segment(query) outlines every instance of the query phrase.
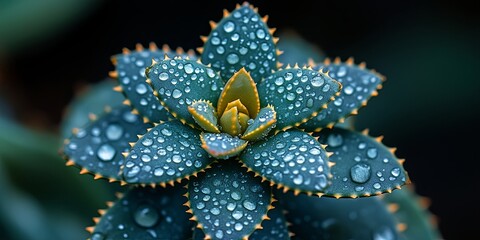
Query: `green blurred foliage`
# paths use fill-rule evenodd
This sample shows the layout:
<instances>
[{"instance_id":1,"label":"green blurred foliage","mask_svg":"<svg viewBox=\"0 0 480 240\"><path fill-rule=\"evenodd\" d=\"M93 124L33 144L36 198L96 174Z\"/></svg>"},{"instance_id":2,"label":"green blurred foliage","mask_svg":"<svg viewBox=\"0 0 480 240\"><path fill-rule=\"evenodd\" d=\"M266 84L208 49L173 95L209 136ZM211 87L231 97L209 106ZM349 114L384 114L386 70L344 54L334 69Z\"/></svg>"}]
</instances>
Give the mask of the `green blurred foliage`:
<instances>
[{"instance_id":1,"label":"green blurred foliage","mask_svg":"<svg viewBox=\"0 0 480 240\"><path fill-rule=\"evenodd\" d=\"M87 0L0 0L0 52L14 52L22 49L27 45L49 38L64 28L69 26L80 18L86 15L92 7L103 1Z\"/></svg>"}]
</instances>

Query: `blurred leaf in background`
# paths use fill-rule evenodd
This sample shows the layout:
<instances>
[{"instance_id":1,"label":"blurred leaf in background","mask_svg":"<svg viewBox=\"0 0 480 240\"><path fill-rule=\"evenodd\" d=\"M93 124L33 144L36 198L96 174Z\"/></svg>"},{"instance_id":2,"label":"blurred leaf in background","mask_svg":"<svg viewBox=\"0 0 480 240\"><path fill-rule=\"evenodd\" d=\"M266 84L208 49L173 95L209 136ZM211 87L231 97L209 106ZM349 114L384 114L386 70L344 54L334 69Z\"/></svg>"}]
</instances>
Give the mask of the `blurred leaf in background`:
<instances>
[{"instance_id":1,"label":"blurred leaf in background","mask_svg":"<svg viewBox=\"0 0 480 240\"><path fill-rule=\"evenodd\" d=\"M0 52L15 52L35 42L47 40L62 30L86 15L96 5L103 1L89 0L0 0Z\"/></svg>"}]
</instances>

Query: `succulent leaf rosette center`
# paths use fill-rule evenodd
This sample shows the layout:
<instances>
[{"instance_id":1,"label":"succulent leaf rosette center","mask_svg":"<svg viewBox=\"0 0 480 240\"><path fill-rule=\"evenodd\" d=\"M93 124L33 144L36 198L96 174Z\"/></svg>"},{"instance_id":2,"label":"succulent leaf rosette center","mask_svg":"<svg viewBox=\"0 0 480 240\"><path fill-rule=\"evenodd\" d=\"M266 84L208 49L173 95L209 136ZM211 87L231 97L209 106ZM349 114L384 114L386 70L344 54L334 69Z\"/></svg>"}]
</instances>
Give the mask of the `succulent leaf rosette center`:
<instances>
[{"instance_id":1,"label":"succulent leaf rosette center","mask_svg":"<svg viewBox=\"0 0 480 240\"><path fill-rule=\"evenodd\" d=\"M210 155L216 158L228 158L239 154L247 145L249 141L253 141L264 138L275 126L276 118L276 113L273 107L269 105L267 107L260 109L260 102L256 85L248 72L243 68L232 76L226 84L218 100L216 109L210 102L202 100L194 101L188 108L188 109L196 123L205 131L201 136L202 146Z\"/></svg>"}]
</instances>

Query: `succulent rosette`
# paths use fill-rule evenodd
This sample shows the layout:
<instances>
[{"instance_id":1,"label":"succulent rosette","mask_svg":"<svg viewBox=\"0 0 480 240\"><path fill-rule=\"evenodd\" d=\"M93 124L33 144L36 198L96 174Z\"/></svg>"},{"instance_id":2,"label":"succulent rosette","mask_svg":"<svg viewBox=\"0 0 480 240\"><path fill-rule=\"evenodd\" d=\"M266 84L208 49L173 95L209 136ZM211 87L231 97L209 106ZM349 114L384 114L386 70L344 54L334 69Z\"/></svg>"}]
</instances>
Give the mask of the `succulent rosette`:
<instances>
[{"instance_id":1,"label":"succulent rosette","mask_svg":"<svg viewBox=\"0 0 480 240\"><path fill-rule=\"evenodd\" d=\"M365 212L359 213L359 223L365 220L369 212L381 215L376 221L383 226L377 233L397 235L396 223L375 198L361 200L353 207L346 202L335 206L336 199L320 199L316 196L340 198L356 198L382 194L399 188L408 181L408 176L392 149L382 144L381 139L335 125L365 106L369 98L376 95L384 79L381 75L349 60L343 63L339 59L300 66L294 64L283 67L279 60L282 53L276 46L278 39L272 35L276 30L267 27L267 17L261 17L255 8L246 3L231 12L225 11L223 19L217 23L211 22L212 32L202 39L205 45L197 50L199 55L181 50L173 51L166 47L159 49L153 43L146 49L140 45L133 51L125 49L122 54L111 57L116 69L110 75L120 83L114 89L125 94L124 106L109 107L103 114L91 115L91 121L83 127L74 129L73 136L66 140L63 149L68 164L81 167L81 173L87 173L132 187L95 220L97 226L88 228L94 239L187 239L193 235L193 239L289 239L292 234L301 236L318 227L307 219L295 217L295 213L307 215L311 208L328 215L345 214L349 207L359 209L368 203ZM360 225L351 229L358 234L370 234L373 227ZM289 229L284 208L292 214L293 233ZM301 208L302 201L313 206ZM298 197L301 201L290 200Z\"/></svg>"}]
</instances>

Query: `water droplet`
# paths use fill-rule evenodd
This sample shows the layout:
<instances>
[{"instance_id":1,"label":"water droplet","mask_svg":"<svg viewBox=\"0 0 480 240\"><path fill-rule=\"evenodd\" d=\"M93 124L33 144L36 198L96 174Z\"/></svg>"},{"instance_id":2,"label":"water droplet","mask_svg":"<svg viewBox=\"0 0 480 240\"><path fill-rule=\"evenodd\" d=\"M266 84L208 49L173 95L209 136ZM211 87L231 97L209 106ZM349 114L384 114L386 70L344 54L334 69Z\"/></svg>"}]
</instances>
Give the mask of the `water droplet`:
<instances>
[{"instance_id":1,"label":"water droplet","mask_svg":"<svg viewBox=\"0 0 480 240\"><path fill-rule=\"evenodd\" d=\"M296 97L295 94L290 92L291 93L288 93L286 97L287 99L287 100L291 101L295 100Z\"/></svg>"},{"instance_id":2,"label":"water droplet","mask_svg":"<svg viewBox=\"0 0 480 240\"><path fill-rule=\"evenodd\" d=\"M157 210L152 206L148 204L143 204L138 207L134 213L134 219L136 223L142 227L149 228L153 226L157 223L159 219L159 215Z\"/></svg>"},{"instance_id":3,"label":"water droplet","mask_svg":"<svg viewBox=\"0 0 480 240\"><path fill-rule=\"evenodd\" d=\"M293 180L294 184L299 185L303 183L303 177L302 175L298 175L294 177Z\"/></svg>"},{"instance_id":4,"label":"water droplet","mask_svg":"<svg viewBox=\"0 0 480 240\"><path fill-rule=\"evenodd\" d=\"M400 172L400 168L393 168L391 171L392 176L397 177L399 176L401 171Z\"/></svg>"},{"instance_id":5,"label":"water droplet","mask_svg":"<svg viewBox=\"0 0 480 240\"><path fill-rule=\"evenodd\" d=\"M142 155L141 160L144 162L150 162L151 161L151 157L148 155Z\"/></svg>"},{"instance_id":6,"label":"water droplet","mask_svg":"<svg viewBox=\"0 0 480 240\"><path fill-rule=\"evenodd\" d=\"M220 210L217 208L215 207L211 209L210 212L211 213L214 215L219 215L220 214Z\"/></svg>"},{"instance_id":7,"label":"water droplet","mask_svg":"<svg viewBox=\"0 0 480 240\"><path fill-rule=\"evenodd\" d=\"M180 155L173 155L172 157L172 161L175 163L179 163L183 160L182 159Z\"/></svg>"},{"instance_id":8,"label":"water droplet","mask_svg":"<svg viewBox=\"0 0 480 240\"><path fill-rule=\"evenodd\" d=\"M164 174L164 170L161 168L156 168L154 171L154 175L157 176L162 176Z\"/></svg>"},{"instance_id":9,"label":"water droplet","mask_svg":"<svg viewBox=\"0 0 480 240\"><path fill-rule=\"evenodd\" d=\"M350 171L350 175L353 181L357 183L363 183L367 182L370 178L371 172L371 168L368 164L364 163L360 163L353 166Z\"/></svg>"},{"instance_id":10,"label":"water droplet","mask_svg":"<svg viewBox=\"0 0 480 240\"><path fill-rule=\"evenodd\" d=\"M309 151L310 154L314 155L318 155L322 152L317 148L311 148Z\"/></svg>"},{"instance_id":11,"label":"water droplet","mask_svg":"<svg viewBox=\"0 0 480 240\"><path fill-rule=\"evenodd\" d=\"M172 135L172 131L168 129L165 128L161 130L161 133L165 136L171 136Z\"/></svg>"},{"instance_id":12,"label":"water droplet","mask_svg":"<svg viewBox=\"0 0 480 240\"><path fill-rule=\"evenodd\" d=\"M373 186L375 189L380 189L381 187L380 183L374 183Z\"/></svg>"},{"instance_id":13,"label":"water droplet","mask_svg":"<svg viewBox=\"0 0 480 240\"><path fill-rule=\"evenodd\" d=\"M354 92L354 91L353 87L349 86L346 86L344 89L345 94L350 95Z\"/></svg>"},{"instance_id":14,"label":"water droplet","mask_svg":"<svg viewBox=\"0 0 480 240\"><path fill-rule=\"evenodd\" d=\"M208 187L204 187L203 189L202 187L202 191L201 189L202 193L206 194L210 194L211 192L211 191Z\"/></svg>"},{"instance_id":15,"label":"water droplet","mask_svg":"<svg viewBox=\"0 0 480 240\"><path fill-rule=\"evenodd\" d=\"M377 156L377 149L375 148L371 148L367 150L367 156L372 159L376 158Z\"/></svg>"},{"instance_id":16,"label":"water droplet","mask_svg":"<svg viewBox=\"0 0 480 240\"><path fill-rule=\"evenodd\" d=\"M146 147L151 146L153 144L153 140L150 138L144 138L142 141L142 145Z\"/></svg>"},{"instance_id":17,"label":"water droplet","mask_svg":"<svg viewBox=\"0 0 480 240\"><path fill-rule=\"evenodd\" d=\"M220 39L217 37L212 37L211 40L212 45L216 45L220 44Z\"/></svg>"},{"instance_id":18,"label":"water droplet","mask_svg":"<svg viewBox=\"0 0 480 240\"><path fill-rule=\"evenodd\" d=\"M226 210L232 211L236 208L236 204L234 203L228 203L226 208L228 209Z\"/></svg>"},{"instance_id":19,"label":"water droplet","mask_svg":"<svg viewBox=\"0 0 480 240\"><path fill-rule=\"evenodd\" d=\"M193 73L194 69L193 70L193 65L191 64L186 64L184 67L184 69L187 74L189 74Z\"/></svg>"},{"instance_id":20,"label":"water droplet","mask_svg":"<svg viewBox=\"0 0 480 240\"><path fill-rule=\"evenodd\" d=\"M234 227L236 231L241 231L243 229L243 225L240 223L236 223Z\"/></svg>"},{"instance_id":21,"label":"water droplet","mask_svg":"<svg viewBox=\"0 0 480 240\"><path fill-rule=\"evenodd\" d=\"M327 143L329 147L337 147L342 145L343 143L343 139L341 135L339 134L330 134L327 139Z\"/></svg>"},{"instance_id":22,"label":"water droplet","mask_svg":"<svg viewBox=\"0 0 480 240\"><path fill-rule=\"evenodd\" d=\"M236 33L232 35L231 38L232 41L238 41L239 39L239 34Z\"/></svg>"},{"instance_id":23,"label":"water droplet","mask_svg":"<svg viewBox=\"0 0 480 240\"><path fill-rule=\"evenodd\" d=\"M116 153L116 151L111 145L107 144L104 144L100 146L97 152L97 157L104 161L111 161L114 157Z\"/></svg>"},{"instance_id":24,"label":"water droplet","mask_svg":"<svg viewBox=\"0 0 480 240\"><path fill-rule=\"evenodd\" d=\"M223 231L221 230L219 230L215 233L215 237L219 238L217 239L222 239L224 235L223 236Z\"/></svg>"},{"instance_id":25,"label":"water droplet","mask_svg":"<svg viewBox=\"0 0 480 240\"><path fill-rule=\"evenodd\" d=\"M243 212L241 211L237 211L239 210L235 211L232 213L232 217L237 220L238 220L243 217Z\"/></svg>"},{"instance_id":26,"label":"water droplet","mask_svg":"<svg viewBox=\"0 0 480 240\"><path fill-rule=\"evenodd\" d=\"M159 74L159 79L163 81L167 80L169 77L168 73L164 72L163 72Z\"/></svg>"},{"instance_id":27,"label":"water droplet","mask_svg":"<svg viewBox=\"0 0 480 240\"><path fill-rule=\"evenodd\" d=\"M278 86L282 85L284 83L284 79L281 77L279 77L275 79L274 83Z\"/></svg>"},{"instance_id":28,"label":"water droplet","mask_svg":"<svg viewBox=\"0 0 480 240\"><path fill-rule=\"evenodd\" d=\"M201 210L205 208L205 203L202 202L198 202L196 207L197 207L198 210Z\"/></svg>"},{"instance_id":29,"label":"water droplet","mask_svg":"<svg viewBox=\"0 0 480 240\"><path fill-rule=\"evenodd\" d=\"M234 64L238 63L239 59L238 55L234 53L232 53L227 56L227 61L228 63L233 65Z\"/></svg>"},{"instance_id":30,"label":"water droplet","mask_svg":"<svg viewBox=\"0 0 480 240\"><path fill-rule=\"evenodd\" d=\"M141 83L137 85L136 88L136 92L141 95L145 94L147 92L147 88L145 84Z\"/></svg>"},{"instance_id":31,"label":"water droplet","mask_svg":"<svg viewBox=\"0 0 480 240\"><path fill-rule=\"evenodd\" d=\"M244 208L248 210L252 211L256 209L256 205L255 203L250 201L251 200L244 200L242 205L243 205Z\"/></svg>"},{"instance_id":32,"label":"water droplet","mask_svg":"<svg viewBox=\"0 0 480 240\"><path fill-rule=\"evenodd\" d=\"M123 134L123 129L120 125L116 124L111 124L113 125L109 125L106 130L106 135L108 139L113 141L117 140L121 138Z\"/></svg>"},{"instance_id":33,"label":"water droplet","mask_svg":"<svg viewBox=\"0 0 480 240\"><path fill-rule=\"evenodd\" d=\"M232 199L237 200L237 201L241 199L241 193L236 191L233 191L231 194Z\"/></svg>"},{"instance_id":34,"label":"water droplet","mask_svg":"<svg viewBox=\"0 0 480 240\"><path fill-rule=\"evenodd\" d=\"M90 239L93 240L104 240L105 238L105 236L101 233L93 233Z\"/></svg>"},{"instance_id":35,"label":"water droplet","mask_svg":"<svg viewBox=\"0 0 480 240\"><path fill-rule=\"evenodd\" d=\"M378 232L374 234L373 239L374 240L394 240L395 238L393 231L389 228L385 227Z\"/></svg>"},{"instance_id":36,"label":"water droplet","mask_svg":"<svg viewBox=\"0 0 480 240\"><path fill-rule=\"evenodd\" d=\"M182 92L180 90L176 89L174 89L172 93L172 97L177 99L178 98L182 96Z\"/></svg>"},{"instance_id":37,"label":"water droplet","mask_svg":"<svg viewBox=\"0 0 480 240\"><path fill-rule=\"evenodd\" d=\"M224 31L228 33L232 32L235 28L235 24L231 21L229 21L225 23L223 27Z\"/></svg>"},{"instance_id":38,"label":"water droplet","mask_svg":"<svg viewBox=\"0 0 480 240\"><path fill-rule=\"evenodd\" d=\"M314 77L311 81L312 86L317 87L319 87L323 85L325 81L322 77L318 76Z\"/></svg>"},{"instance_id":39,"label":"water droplet","mask_svg":"<svg viewBox=\"0 0 480 240\"><path fill-rule=\"evenodd\" d=\"M258 29L256 32L256 36L261 39L265 38L265 31L262 29Z\"/></svg>"}]
</instances>

